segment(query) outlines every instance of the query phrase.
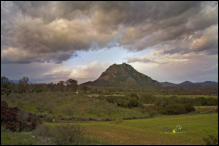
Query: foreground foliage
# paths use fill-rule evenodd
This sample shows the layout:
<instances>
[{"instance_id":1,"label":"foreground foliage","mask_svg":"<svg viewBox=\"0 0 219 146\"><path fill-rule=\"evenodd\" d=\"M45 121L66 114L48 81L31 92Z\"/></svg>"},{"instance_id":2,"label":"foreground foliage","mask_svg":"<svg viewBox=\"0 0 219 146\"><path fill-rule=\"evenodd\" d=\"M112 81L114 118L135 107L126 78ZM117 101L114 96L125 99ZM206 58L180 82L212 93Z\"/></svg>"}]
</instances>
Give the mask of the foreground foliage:
<instances>
[{"instance_id":1,"label":"foreground foliage","mask_svg":"<svg viewBox=\"0 0 219 146\"><path fill-rule=\"evenodd\" d=\"M1 127L1 144L4 145L30 145L37 144L37 140L33 135L32 137L31 132L13 132L4 128L5 127Z\"/></svg>"}]
</instances>

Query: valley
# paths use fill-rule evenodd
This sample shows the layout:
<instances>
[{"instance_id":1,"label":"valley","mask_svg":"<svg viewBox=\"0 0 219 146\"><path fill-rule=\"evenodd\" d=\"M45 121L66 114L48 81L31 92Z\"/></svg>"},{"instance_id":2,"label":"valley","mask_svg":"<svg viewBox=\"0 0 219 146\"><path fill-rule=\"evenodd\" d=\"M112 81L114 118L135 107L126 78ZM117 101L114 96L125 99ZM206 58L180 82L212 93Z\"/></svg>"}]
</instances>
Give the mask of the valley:
<instances>
[{"instance_id":1,"label":"valley","mask_svg":"<svg viewBox=\"0 0 219 146\"><path fill-rule=\"evenodd\" d=\"M217 128L218 122L218 101L217 90L213 90L219 85L213 84L196 85L190 84L189 88L179 87L185 89L178 92L178 87L170 87L175 94L168 93L163 92L167 87L149 77L138 72L129 65L123 63L119 65L112 65L104 72L100 76L97 80L77 85L77 81L70 79L66 81L61 81L56 84L29 84L24 82L26 78L17 83L10 82L7 78L2 77L2 93L1 101L5 101L10 108L17 108L22 111L34 114L41 122L32 131L25 131L25 129L19 132L12 132L3 126L0 130L4 133L1 138L4 144L93 144L148 144L152 145L156 144L205 144L207 140L214 141L218 134ZM173 129L181 125L184 129L173 133ZM192 88L201 88L199 94ZM23 138L28 141L19 141ZM22 118L17 115L18 119L22 120Z\"/></svg>"},{"instance_id":2,"label":"valley","mask_svg":"<svg viewBox=\"0 0 219 146\"><path fill-rule=\"evenodd\" d=\"M218 1L1 1L1 145L218 145Z\"/></svg>"}]
</instances>

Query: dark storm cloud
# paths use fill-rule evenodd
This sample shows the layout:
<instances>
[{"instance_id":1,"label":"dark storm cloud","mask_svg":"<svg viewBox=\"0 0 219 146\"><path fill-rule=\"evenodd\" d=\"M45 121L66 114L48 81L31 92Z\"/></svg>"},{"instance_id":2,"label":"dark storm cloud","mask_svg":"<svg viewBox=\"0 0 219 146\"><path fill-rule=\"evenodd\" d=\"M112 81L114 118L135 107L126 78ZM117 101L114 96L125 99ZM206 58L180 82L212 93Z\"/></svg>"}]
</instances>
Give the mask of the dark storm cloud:
<instances>
[{"instance_id":1,"label":"dark storm cloud","mask_svg":"<svg viewBox=\"0 0 219 146\"><path fill-rule=\"evenodd\" d=\"M193 51L203 51L209 54L218 52L218 2L201 2L195 1L193 2L2 2L1 9L2 22L1 23L1 57L3 63L20 63L43 62L50 62L60 63L68 59L80 50L99 49L111 45L116 41L115 45L117 44L129 50L141 50L156 46L168 45L170 49L163 53L187 53Z\"/></svg>"}]
</instances>

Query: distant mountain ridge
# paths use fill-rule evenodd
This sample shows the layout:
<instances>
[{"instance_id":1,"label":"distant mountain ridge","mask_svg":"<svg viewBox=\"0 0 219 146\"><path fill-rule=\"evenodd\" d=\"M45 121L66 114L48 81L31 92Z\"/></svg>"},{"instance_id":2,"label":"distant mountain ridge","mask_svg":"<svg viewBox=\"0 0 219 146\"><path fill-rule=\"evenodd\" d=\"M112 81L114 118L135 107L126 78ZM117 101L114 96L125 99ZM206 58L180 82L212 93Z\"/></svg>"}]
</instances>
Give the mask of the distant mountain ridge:
<instances>
[{"instance_id":1,"label":"distant mountain ridge","mask_svg":"<svg viewBox=\"0 0 219 146\"><path fill-rule=\"evenodd\" d=\"M132 88L153 88L155 89L161 87L161 85L160 83L145 75L135 70L131 65L124 63L122 64L114 64L107 68L105 72L103 72L97 80L84 83L81 85L96 86L113 87Z\"/></svg>"},{"instance_id":2,"label":"distant mountain ridge","mask_svg":"<svg viewBox=\"0 0 219 146\"><path fill-rule=\"evenodd\" d=\"M154 80L148 76L141 73L135 70L131 65L125 63L121 64L114 64L108 67L99 77L99 78L94 81L91 81L81 84L81 86L103 87L123 88L140 89L138 88L151 89L160 89L165 92L167 92L164 90L170 90L165 88L167 88L176 89L177 89L180 93L183 88L182 92L186 92L193 93L193 91L199 93L204 92L208 93L217 92L218 83L216 82L211 81L197 82L185 81L181 83L177 84L169 82L159 82L155 80Z\"/></svg>"},{"instance_id":3,"label":"distant mountain ridge","mask_svg":"<svg viewBox=\"0 0 219 146\"><path fill-rule=\"evenodd\" d=\"M182 87L197 86L216 86L219 84L217 82L211 81L198 82L184 81L184 82L177 84L169 82L160 82L163 86L170 87L175 87L173 86L178 87Z\"/></svg>"},{"instance_id":4,"label":"distant mountain ridge","mask_svg":"<svg viewBox=\"0 0 219 146\"><path fill-rule=\"evenodd\" d=\"M11 82L15 84L19 84L19 80L10 80ZM28 81L28 84L36 84L34 82L30 81Z\"/></svg>"},{"instance_id":5,"label":"distant mountain ridge","mask_svg":"<svg viewBox=\"0 0 219 146\"><path fill-rule=\"evenodd\" d=\"M164 86L173 87L177 85L177 84L169 82L160 82L160 84L162 84Z\"/></svg>"}]
</instances>

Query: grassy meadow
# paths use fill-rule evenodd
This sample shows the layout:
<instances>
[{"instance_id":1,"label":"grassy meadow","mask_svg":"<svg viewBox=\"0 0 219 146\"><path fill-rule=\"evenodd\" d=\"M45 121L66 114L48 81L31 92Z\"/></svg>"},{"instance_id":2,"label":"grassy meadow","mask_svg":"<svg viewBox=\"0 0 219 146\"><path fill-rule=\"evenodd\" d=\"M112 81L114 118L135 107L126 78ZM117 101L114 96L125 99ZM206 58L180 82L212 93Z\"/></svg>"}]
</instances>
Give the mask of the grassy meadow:
<instances>
[{"instance_id":1,"label":"grassy meadow","mask_svg":"<svg viewBox=\"0 0 219 146\"><path fill-rule=\"evenodd\" d=\"M179 145L196 144L205 144L203 138L211 135L218 136L218 113L212 113L210 114L192 114L164 116L160 116L152 118L145 119L125 120L121 120L106 122L94 122L96 121L84 122L64 123L62 122L58 123L46 122L42 124L48 128L55 129L60 126L70 127L75 125L80 126L83 130L84 136L78 144L158 144L175 144ZM1 138L3 144L52 144L57 144L56 141L52 141L51 135L48 131L50 130L44 131L45 127L28 133L23 132L21 133L14 133L7 131L3 131ZM177 133L165 132L164 128L174 129L177 125L181 125L185 131ZM36 135L34 131L39 131L40 129L44 134L42 139L42 135ZM53 135L57 132L53 132ZM58 144L64 144L63 142Z\"/></svg>"},{"instance_id":2,"label":"grassy meadow","mask_svg":"<svg viewBox=\"0 0 219 146\"><path fill-rule=\"evenodd\" d=\"M2 127L1 130L2 137L1 135L2 144L22 144L26 145L41 144L54 144L63 145L67 144L86 145L93 144L97 145L102 144L172 144L206 144L204 139L211 135L217 138L218 134L218 115L217 96L189 95L153 95L141 93L137 94L123 93L102 94L92 93L84 93L76 94L73 92L60 92L62 91L53 92L47 91L49 92L30 93L12 93L7 96L2 94L2 100L7 101L9 107L17 107L25 111L33 113L39 116L43 117L43 123L36 128L35 130L27 132L12 132ZM192 103L189 107L194 107L194 110L186 114L174 112L177 111L185 110L182 105L186 105L192 101ZM179 125L183 127L183 131L174 133L171 131ZM129 102L138 103L133 107L129 107ZM161 111L166 110L166 113L160 112ZM133 98L137 100L128 100Z\"/></svg>"},{"instance_id":3,"label":"grassy meadow","mask_svg":"<svg viewBox=\"0 0 219 146\"><path fill-rule=\"evenodd\" d=\"M96 123L98 122L88 123L81 123L81 125L87 128L87 132L103 140L110 141L114 144L173 144L204 144L202 138L210 135L214 135L218 136L218 114L205 114L195 115L191 114L191 115L166 116L162 116L148 119L133 120L129 120L110 122L102 122ZM167 128L174 129L176 125L182 125L186 130L182 133L165 133L162 129Z\"/></svg>"}]
</instances>

